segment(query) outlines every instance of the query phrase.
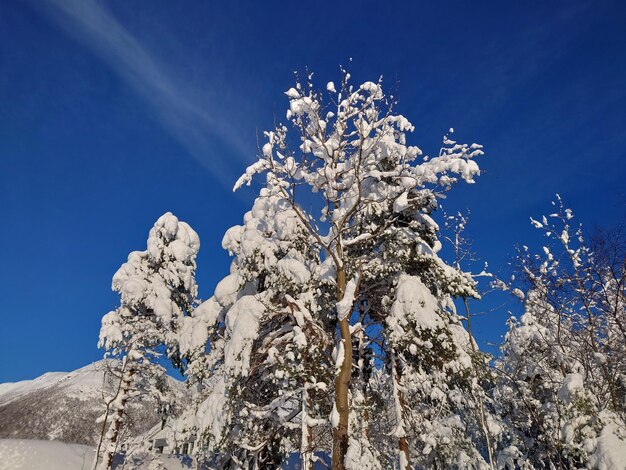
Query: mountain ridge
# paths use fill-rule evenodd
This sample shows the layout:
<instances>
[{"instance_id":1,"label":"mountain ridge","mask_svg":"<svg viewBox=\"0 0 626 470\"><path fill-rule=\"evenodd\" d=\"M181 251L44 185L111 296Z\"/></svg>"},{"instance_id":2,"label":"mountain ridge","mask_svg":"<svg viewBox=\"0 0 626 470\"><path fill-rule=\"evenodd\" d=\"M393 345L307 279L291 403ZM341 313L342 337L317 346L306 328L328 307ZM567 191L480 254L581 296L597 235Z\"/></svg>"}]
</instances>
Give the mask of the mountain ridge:
<instances>
[{"instance_id":1,"label":"mountain ridge","mask_svg":"<svg viewBox=\"0 0 626 470\"><path fill-rule=\"evenodd\" d=\"M111 390L114 385L111 379L105 382L105 371L116 365L116 361L108 359L94 362L71 372L47 372L34 379L0 384L0 438L23 439L56 440L74 444L94 445L103 425L96 423L97 418L103 414L105 405L103 390ZM144 433L161 420L155 400L143 398L129 403L128 412L125 429L131 437L135 437ZM181 404L188 396L185 384L167 375L166 386L172 390Z\"/></svg>"}]
</instances>

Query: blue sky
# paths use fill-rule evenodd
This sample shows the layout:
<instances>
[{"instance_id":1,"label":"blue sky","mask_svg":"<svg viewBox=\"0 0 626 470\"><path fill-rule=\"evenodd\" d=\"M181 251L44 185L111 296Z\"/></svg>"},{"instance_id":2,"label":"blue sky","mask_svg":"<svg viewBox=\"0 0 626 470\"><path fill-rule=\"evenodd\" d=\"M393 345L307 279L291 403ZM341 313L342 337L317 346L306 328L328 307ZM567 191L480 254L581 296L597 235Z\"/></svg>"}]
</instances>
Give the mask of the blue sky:
<instances>
[{"instance_id":1,"label":"blue sky","mask_svg":"<svg viewBox=\"0 0 626 470\"><path fill-rule=\"evenodd\" d=\"M111 277L130 251L144 249L148 230L161 213L171 211L193 226L202 239L198 276L202 298L209 298L217 281L228 271L229 259L219 246L225 229L240 222L258 186L232 195L231 185L256 155L257 135L283 116L287 105L283 92L293 83L293 71L310 67L321 85L339 78L339 64L349 65L355 81L375 80L382 74L389 87L399 87L400 109L417 127L411 141L430 154L436 153L443 133L452 126L459 141L483 143L487 154L480 162L483 172L476 185L456 188L445 203L448 211L471 209L470 233L476 253L496 271L505 271L516 243L538 240L527 220L548 211L554 194L558 192L586 226L614 226L624 220L626 156L626 3L617 1L559 2L206 2L54 0L3 2L0 16L0 205L2 212L0 283L0 382L28 379L50 370L72 370L102 356L96 346L100 317L117 306L118 298L110 290ZM482 344L499 341L510 305L479 319L475 331Z\"/></svg>"}]
</instances>

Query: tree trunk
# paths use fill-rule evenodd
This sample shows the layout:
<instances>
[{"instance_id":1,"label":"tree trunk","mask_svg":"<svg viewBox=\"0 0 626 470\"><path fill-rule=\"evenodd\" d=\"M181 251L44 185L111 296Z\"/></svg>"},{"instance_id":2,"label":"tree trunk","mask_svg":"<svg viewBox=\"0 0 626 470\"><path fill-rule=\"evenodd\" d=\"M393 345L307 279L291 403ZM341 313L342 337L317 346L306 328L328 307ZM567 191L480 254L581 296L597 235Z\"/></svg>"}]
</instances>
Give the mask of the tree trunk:
<instances>
[{"instance_id":1,"label":"tree trunk","mask_svg":"<svg viewBox=\"0 0 626 470\"><path fill-rule=\"evenodd\" d=\"M348 427L349 407L348 396L351 373L352 357L352 345L349 324L349 315L339 321L340 337L340 341L343 343L344 353L343 361L335 381L335 406L336 410L339 415L339 423L333 430L333 441L332 464L333 470L345 470L345 458L348 448ZM337 269L337 301L342 300L345 294L346 284L346 275L344 267Z\"/></svg>"},{"instance_id":2,"label":"tree trunk","mask_svg":"<svg viewBox=\"0 0 626 470\"><path fill-rule=\"evenodd\" d=\"M302 393L302 408L301 447L300 451L301 463L301 470L313 470L313 443L312 428L308 424L308 411L310 408L310 400L306 388Z\"/></svg>"},{"instance_id":3,"label":"tree trunk","mask_svg":"<svg viewBox=\"0 0 626 470\"><path fill-rule=\"evenodd\" d=\"M405 436L404 436L399 439L398 445L400 460L400 470L409 470L409 449L408 442Z\"/></svg>"},{"instance_id":4,"label":"tree trunk","mask_svg":"<svg viewBox=\"0 0 626 470\"><path fill-rule=\"evenodd\" d=\"M362 428L363 437L369 440L369 413L367 405L369 401L368 398L368 387L363 370L364 364L364 348L363 343L364 331L365 330L361 329L358 336L359 340L359 379L362 385L362 389L363 401L366 405L364 408Z\"/></svg>"},{"instance_id":5,"label":"tree trunk","mask_svg":"<svg viewBox=\"0 0 626 470\"><path fill-rule=\"evenodd\" d=\"M110 409L114 398L111 400L105 400L105 412L97 447L96 448L94 458L92 465L91 470L97 470L99 458L105 437L107 429L107 425L109 417ZM103 400L105 395L106 384L107 374L111 373L111 367L109 363L105 363L106 365L103 374L102 388ZM121 388L121 380L117 390L117 394Z\"/></svg>"},{"instance_id":6,"label":"tree trunk","mask_svg":"<svg viewBox=\"0 0 626 470\"><path fill-rule=\"evenodd\" d=\"M485 436L488 454L490 469L495 470L495 463L493 448L492 446L490 433L488 427L486 412L483 398L480 396L476 396L474 389L470 392L479 406L481 426ZM463 296L463 300L465 308L467 321L467 330L471 347L473 353L476 354L477 350L471 330L471 315L467 298ZM472 367L478 382L480 384L482 377L481 371L476 367L472 360ZM457 269L461 272L459 265L457 263Z\"/></svg>"},{"instance_id":7,"label":"tree trunk","mask_svg":"<svg viewBox=\"0 0 626 470\"><path fill-rule=\"evenodd\" d=\"M114 454L117 448L119 435L121 430L122 422L132 383L132 379L135 371L132 365L127 363L124 366L128 365L128 369L123 368L121 379L121 385L118 392L115 397L113 403L115 403L116 409L110 426L104 440L106 444L103 458L98 468L104 470L110 470L112 467ZM98 460L98 454L94 457ZM130 362L131 360L126 359Z\"/></svg>"},{"instance_id":8,"label":"tree trunk","mask_svg":"<svg viewBox=\"0 0 626 470\"><path fill-rule=\"evenodd\" d=\"M399 464L399 470L409 470L409 450L408 441L406 437L405 427L403 413L405 405L405 399L400 385L401 373L397 367L395 354L392 352L391 356L392 376L394 399L396 410L396 417L397 421L395 433L398 438Z\"/></svg>"}]
</instances>

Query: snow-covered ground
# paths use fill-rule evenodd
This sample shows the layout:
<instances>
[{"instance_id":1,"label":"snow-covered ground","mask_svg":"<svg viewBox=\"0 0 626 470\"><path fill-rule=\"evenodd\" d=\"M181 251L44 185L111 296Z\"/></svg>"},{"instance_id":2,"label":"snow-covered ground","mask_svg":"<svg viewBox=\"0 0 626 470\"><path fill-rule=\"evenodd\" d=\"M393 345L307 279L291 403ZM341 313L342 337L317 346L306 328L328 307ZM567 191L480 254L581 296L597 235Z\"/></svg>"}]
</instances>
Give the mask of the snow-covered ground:
<instances>
[{"instance_id":1,"label":"snow-covered ground","mask_svg":"<svg viewBox=\"0 0 626 470\"><path fill-rule=\"evenodd\" d=\"M27 440L17 439L0 439L0 470L90 470L93 462L94 448L77 444L68 444L58 441ZM127 470L158 468L170 470L188 470L196 467L191 457L179 457L168 455L161 455L141 454L127 461L123 468Z\"/></svg>"},{"instance_id":2,"label":"snow-covered ground","mask_svg":"<svg viewBox=\"0 0 626 470\"><path fill-rule=\"evenodd\" d=\"M89 470L93 459L94 448L88 446L76 444L68 444L57 441L27 440L16 439L1 439L0 444L0 470Z\"/></svg>"}]
</instances>

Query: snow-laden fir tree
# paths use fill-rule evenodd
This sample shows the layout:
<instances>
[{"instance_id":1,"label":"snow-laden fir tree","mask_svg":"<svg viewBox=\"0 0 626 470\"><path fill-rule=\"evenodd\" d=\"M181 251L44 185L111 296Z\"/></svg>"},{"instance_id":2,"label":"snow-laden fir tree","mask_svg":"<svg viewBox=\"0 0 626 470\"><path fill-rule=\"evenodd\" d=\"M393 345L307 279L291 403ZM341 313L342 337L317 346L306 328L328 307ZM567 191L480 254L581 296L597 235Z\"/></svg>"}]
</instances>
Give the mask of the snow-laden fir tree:
<instances>
[{"instance_id":1,"label":"snow-laden fir tree","mask_svg":"<svg viewBox=\"0 0 626 470\"><path fill-rule=\"evenodd\" d=\"M330 418L333 468L378 468L385 463L369 436L369 422L376 420L368 393L373 355L378 354L395 380L396 439L401 440L403 466L422 464L423 454L444 456L439 445L423 442L428 429L415 427L419 414L432 416L430 432L451 448L459 443L458 465L485 463L467 433L460 403L469 365L468 338L452 308L451 296L476 296L472 278L445 264L437 254L441 245L436 238L437 228L428 214L436 209L439 197L461 178L470 184L480 171L473 158L483 153L480 146L459 144L446 137L439 156L420 159L421 149L406 144L406 134L415 129L405 117L394 114L395 99L383 95L381 82L352 86L345 71L339 89L331 82L325 94L315 90L309 77L286 92L290 102L286 123L267 133L258 162L250 166L234 188L250 182L255 174L265 173L266 183L243 227L230 230L223 245L236 256L230 276L221 283L198 321L207 321L209 336L215 334L208 355L199 354L197 361L218 372L207 391L208 397L200 406L196 424L222 446L234 445L229 457L239 466L269 464L297 446L301 451L304 466L310 465L311 454L308 443L323 435L323 419ZM416 395L403 398L417 378L432 373L433 385ZM281 230L281 217L290 220L288 231ZM437 408L444 411L445 417L435 416ZM316 449L326 451L322 440Z\"/></svg>"},{"instance_id":2,"label":"snow-laden fir tree","mask_svg":"<svg viewBox=\"0 0 626 470\"><path fill-rule=\"evenodd\" d=\"M626 393L626 336L625 285L626 263L623 240L616 233L602 237L601 242L589 243L583 238L582 227L572 228L573 213L557 200L555 213L538 220L531 219L532 224L544 233L547 241L541 254L532 254L525 246L519 259L524 282L513 292L524 301L524 312L519 320L511 319L502 350L503 354L497 365L501 373L497 399L503 420L509 423L510 435L508 444L499 457L501 468L591 468L604 469L623 468L626 460Z\"/></svg>"},{"instance_id":3,"label":"snow-laden fir tree","mask_svg":"<svg viewBox=\"0 0 626 470\"><path fill-rule=\"evenodd\" d=\"M395 220L375 244L365 244L354 256L363 260L359 299L360 310L364 313L359 320L366 328L367 333L378 333L367 342L379 342L372 352L384 355L387 382L388 406L386 412L392 414L391 426L379 430L373 441L381 454L395 457L401 468L484 468L491 460L490 447L495 420L483 407L482 375L477 372L486 366L473 341L461 324L461 318L456 314L453 298L479 298L475 282L469 274L448 265L438 256L441 246L438 237L439 228L429 215L438 206L435 194L420 190L412 195L410 204L394 204L388 213L396 213ZM446 154L446 146L456 144L445 138L442 154Z\"/></svg>"},{"instance_id":4,"label":"snow-laden fir tree","mask_svg":"<svg viewBox=\"0 0 626 470\"><path fill-rule=\"evenodd\" d=\"M103 432L96 454L93 468L110 469L113 457L119 446L119 437L128 400L134 395L137 376L154 376L164 374L164 369L153 361L164 354L177 367L183 367L179 341L182 328L197 299L197 287L195 279L196 264L195 259L199 249L199 239L195 231L186 223L180 221L170 213L166 213L157 220L149 234L146 251L133 251L113 277L112 289L120 294L121 303L119 307L103 316L100 334L99 347L105 348L107 356L120 359L119 384L115 393L108 401L103 419ZM168 397L165 393L163 406L167 407ZM144 384L152 381L141 380Z\"/></svg>"},{"instance_id":5,"label":"snow-laden fir tree","mask_svg":"<svg viewBox=\"0 0 626 470\"><path fill-rule=\"evenodd\" d=\"M262 190L251 211L244 216L244 224L228 229L222 244L234 257L230 274L218 284L213 297L199 306L194 313L199 325L189 324L190 331L208 326L210 346L208 354L198 354L188 370L192 380L204 381L206 393L193 418L183 425L197 430L204 438L213 461L220 467L251 468L277 468L289 453L300 452L305 468L312 468L313 448L325 447L315 443L328 432L327 419L330 409L327 384L333 380L333 364L330 358L334 341L328 313L334 306L327 269L322 263L309 234L288 202L276 188L269 187ZM199 337L197 342L185 348L202 352L204 345Z\"/></svg>"}]
</instances>

